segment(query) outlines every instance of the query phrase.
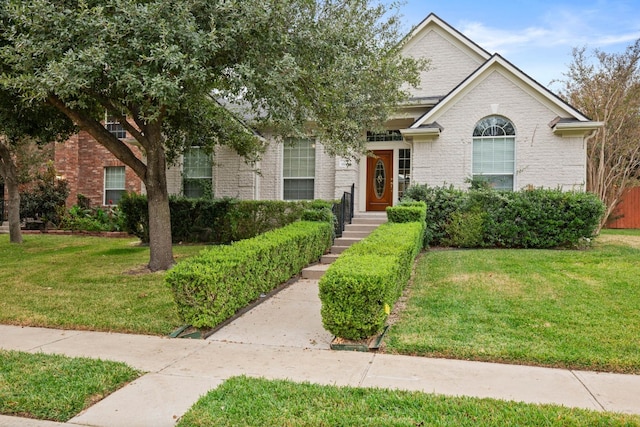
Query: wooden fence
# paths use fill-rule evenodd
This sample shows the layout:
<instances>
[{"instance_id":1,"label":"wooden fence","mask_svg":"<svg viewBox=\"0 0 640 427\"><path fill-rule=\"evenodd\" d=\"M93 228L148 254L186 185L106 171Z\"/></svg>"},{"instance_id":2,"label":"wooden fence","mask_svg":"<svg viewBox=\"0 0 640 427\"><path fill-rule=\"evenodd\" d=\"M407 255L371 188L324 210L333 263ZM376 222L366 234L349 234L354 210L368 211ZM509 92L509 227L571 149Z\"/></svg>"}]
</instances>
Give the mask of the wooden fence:
<instances>
[{"instance_id":1,"label":"wooden fence","mask_svg":"<svg viewBox=\"0 0 640 427\"><path fill-rule=\"evenodd\" d=\"M607 224L606 228L625 229L640 229L640 187L635 187L628 190L623 194L621 202L611 216L610 220Z\"/></svg>"}]
</instances>

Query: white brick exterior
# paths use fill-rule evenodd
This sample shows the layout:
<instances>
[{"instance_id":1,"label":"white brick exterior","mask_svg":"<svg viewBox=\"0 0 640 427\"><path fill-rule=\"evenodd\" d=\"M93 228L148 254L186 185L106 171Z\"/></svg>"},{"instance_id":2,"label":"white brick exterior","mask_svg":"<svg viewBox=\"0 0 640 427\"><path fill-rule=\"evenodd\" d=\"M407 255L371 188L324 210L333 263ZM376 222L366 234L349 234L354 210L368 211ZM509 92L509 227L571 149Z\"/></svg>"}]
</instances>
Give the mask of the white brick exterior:
<instances>
[{"instance_id":1,"label":"white brick exterior","mask_svg":"<svg viewBox=\"0 0 640 427\"><path fill-rule=\"evenodd\" d=\"M412 97L429 97L433 96L442 97L447 94L482 64L486 59L473 54L457 42L450 34L435 26L429 26L405 47L405 54L411 57L429 60L429 69L421 74L421 86L416 90L412 91Z\"/></svg>"},{"instance_id":2,"label":"white brick exterior","mask_svg":"<svg viewBox=\"0 0 640 427\"><path fill-rule=\"evenodd\" d=\"M408 135L404 141L368 143L369 150L394 150L394 175L393 200L398 201L397 170L400 149L411 149L411 184L428 184L434 186L452 184L460 188L469 188L465 181L472 176L472 134L477 121L491 115L501 115L512 122L516 130L516 161L514 181L517 189L529 186L584 190L586 165L585 132L577 132L578 136L564 137L549 126L557 118L585 121L589 120L559 100L499 56L492 56L434 15L430 15L414 31L404 49L404 55L430 60L430 69L421 75L421 86L411 94L417 104L399 109L394 120L388 123L388 129L420 130L426 124L433 130L436 123L442 128L439 134L426 134L422 137ZM245 199L262 199L283 200L283 146L270 135L264 135L271 142L255 171L230 149L222 147L216 150L214 172L214 196L219 197L227 196ZM329 156L317 140L316 149L315 199L339 199L354 183L356 211L364 210L366 205L366 157L351 165L342 159ZM180 167L170 169L169 184L171 192L180 193L181 185Z\"/></svg>"},{"instance_id":3,"label":"white brick exterior","mask_svg":"<svg viewBox=\"0 0 640 427\"><path fill-rule=\"evenodd\" d=\"M478 121L487 116L497 114L509 119L516 129L516 147L515 188L523 188L527 186L583 190L585 182L586 159L583 138L564 138L553 134L549 124L558 114L552 110L496 70L436 119L444 129L439 137L431 141L415 142L413 148L413 182L432 185L452 184L466 189L465 179L471 178L472 146L472 132Z\"/></svg>"}]
</instances>

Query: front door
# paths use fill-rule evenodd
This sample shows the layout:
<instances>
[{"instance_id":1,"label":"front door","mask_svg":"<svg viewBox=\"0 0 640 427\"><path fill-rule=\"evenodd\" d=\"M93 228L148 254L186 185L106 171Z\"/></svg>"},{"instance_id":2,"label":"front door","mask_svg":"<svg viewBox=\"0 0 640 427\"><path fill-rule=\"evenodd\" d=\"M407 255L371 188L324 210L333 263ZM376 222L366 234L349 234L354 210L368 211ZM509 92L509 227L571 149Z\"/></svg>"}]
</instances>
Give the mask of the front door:
<instances>
[{"instance_id":1,"label":"front door","mask_svg":"<svg viewBox=\"0 0 640 427\"><path fill-rule=\"evenodd\" d=\"M391 206L393 202L393 150L378 150L373 152L373 157L367 157L367 174L366 197L366 211L384 211L387 206Z\"/></svg>"}]
</instances>

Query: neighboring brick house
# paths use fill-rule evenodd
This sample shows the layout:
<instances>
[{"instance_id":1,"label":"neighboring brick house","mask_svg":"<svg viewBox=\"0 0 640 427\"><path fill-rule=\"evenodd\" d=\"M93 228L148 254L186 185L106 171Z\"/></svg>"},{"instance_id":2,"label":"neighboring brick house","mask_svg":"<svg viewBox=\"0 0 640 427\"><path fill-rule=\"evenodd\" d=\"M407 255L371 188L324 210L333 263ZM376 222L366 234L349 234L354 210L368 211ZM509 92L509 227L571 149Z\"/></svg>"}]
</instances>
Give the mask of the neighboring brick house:
<instances>
[{"instance_id":1,"label":"neighboring brick house","mask_svg":"<svg viewBox=\"0 0 640 427\"><path fill-rule=\"evenodd\" d=\"M78 194L86 197L92 207L116 205L124 191L140 193L144 190L142 182L132 170L117 159L104 147L95 141L88 133L82 131L61 144L55 144L54 162L57 175L68 182L70 191L67 201L67 208L78 202ZM126 139L126 133L119 124L107 121L107 127L121 138ZM141 157L141 151L135 146L131 145L132 150Z\"/></svg>"},{"instance_id":2,"label":"neighboring brick house","mask_svg":"<svg viewBox=\"0 0 640 427\"><path fill-rule=\"evenodd\" d=\"M197 196L209 191L216 197L230 196L245 199L337 199L354 184L356 211L380 210L397 202L409 184L451 185L468 189L468 179L481 176L497 188L515 190L531 186L583 191L586 184L586 139L603 124L590 120L499 55L489 53L432 13L414 29L403 49L405 55L429 60L432 67L421 75L421 86L412 92L410 102L398 107L396 113L386 124L388 131L382 134L367 134L368 146L372 155L353 163L326 154L320 141L309 139L290 144L271 143L255 170L245 164L241 158L225 147L218 147L211 158L196 148L185 154L182 163L168 169L169 193ZM89 170L93 165L95 172L81 172L76 192L104 202L108 188L104 181L106 169L117 165L109 154L97 154L98 159L81 161ZM126 172L126 190L136 190L134 179Z\"/></svg>"}]
</instances>

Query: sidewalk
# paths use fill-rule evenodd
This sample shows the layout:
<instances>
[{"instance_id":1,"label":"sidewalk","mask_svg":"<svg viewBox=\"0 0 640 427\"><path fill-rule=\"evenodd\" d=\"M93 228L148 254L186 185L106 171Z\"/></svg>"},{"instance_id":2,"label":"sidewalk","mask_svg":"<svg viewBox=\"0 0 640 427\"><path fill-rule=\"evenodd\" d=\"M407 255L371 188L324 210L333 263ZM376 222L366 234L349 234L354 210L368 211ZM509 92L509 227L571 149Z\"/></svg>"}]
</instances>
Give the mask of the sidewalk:
<instances>
[{"instance_id":1,"label":"sidewalk","mask_svg":"<svg viewBox=\"0 0 640 427\"><path fill-rule=\"evenodd\" d=\"M93 357L124 362L148 373L64 424L0 416L0 427L17 426L51 427L56 426L172 426L200 396L232 376L243 375L336 385L394 388L450 395L460 395L539 403L553 403L572 407L640 414L640 376L587 372L545 368L367 353L330 351L329 346L332 337L321 326L317 280L299 280L205 340L176 339L109 333L0 326L0 348L5 349Z\"/></svg>"}]
</instances>

